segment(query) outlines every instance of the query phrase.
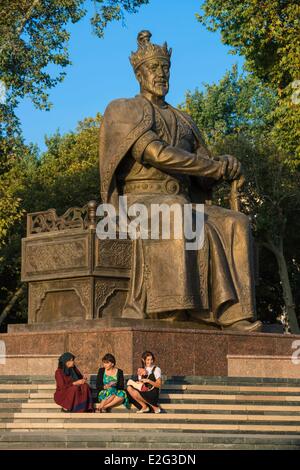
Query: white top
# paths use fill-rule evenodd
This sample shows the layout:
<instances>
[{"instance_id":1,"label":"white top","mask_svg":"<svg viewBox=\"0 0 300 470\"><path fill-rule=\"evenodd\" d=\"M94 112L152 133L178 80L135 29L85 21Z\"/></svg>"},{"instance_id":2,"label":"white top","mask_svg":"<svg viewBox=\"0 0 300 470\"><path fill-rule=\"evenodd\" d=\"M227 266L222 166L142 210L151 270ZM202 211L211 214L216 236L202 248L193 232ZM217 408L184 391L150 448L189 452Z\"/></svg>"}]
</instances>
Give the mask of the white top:
<instances>
[{"instance_id":1,"label":"white top","mask_svg":"<svg viewBox=\"0 0 300 470\"><path fill-rule=\"evenodd\" d=\"M145 370L146 370L148 375L150 375L151 372L154 367L155 367L154 374L156 380L160 378L161 378L161 369L157 366L152 366L150 367L146 367ZM139 380L141 380L141 376L139 374L138 379Z\"/></svg>"}]
</instances>

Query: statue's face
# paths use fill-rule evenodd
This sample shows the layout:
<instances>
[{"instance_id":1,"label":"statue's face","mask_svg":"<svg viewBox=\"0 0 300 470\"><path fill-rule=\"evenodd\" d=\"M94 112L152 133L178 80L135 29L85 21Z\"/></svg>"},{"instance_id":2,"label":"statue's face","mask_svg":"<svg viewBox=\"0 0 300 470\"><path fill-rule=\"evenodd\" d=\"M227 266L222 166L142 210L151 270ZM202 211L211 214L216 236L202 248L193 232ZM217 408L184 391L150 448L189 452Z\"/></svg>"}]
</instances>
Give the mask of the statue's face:
<instances>
[{"instance_id":1,"label":"statue's face","mask_svg":"<svg viewBox=\"0 0 300 470\"><path fill-rule=\"evenodd\" d=\"M146 91L151 93L156 96L160 97L164 97L168 93L169 89L170 65L168 61L163 59L153 59L141 65L136 74L140 84L141 88L141 92Z\"/></svg>"}]
</instances>

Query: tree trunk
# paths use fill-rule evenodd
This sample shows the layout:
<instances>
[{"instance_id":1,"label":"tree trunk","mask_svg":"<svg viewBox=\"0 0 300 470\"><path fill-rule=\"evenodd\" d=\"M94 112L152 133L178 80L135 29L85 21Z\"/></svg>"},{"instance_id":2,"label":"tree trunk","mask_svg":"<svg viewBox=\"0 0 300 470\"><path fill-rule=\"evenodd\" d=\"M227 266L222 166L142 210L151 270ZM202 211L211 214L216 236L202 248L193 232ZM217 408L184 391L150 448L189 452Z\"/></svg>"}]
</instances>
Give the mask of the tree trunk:
<instances>
[{"instance_id":1,"label":"tree trunk","mask_svg":"<svg viewBox=\"0 0 300 470\"><path fill-rule=\"evenodd\" d=\"M10 300L2 312L0 316L0 326L9 314L11 310L15 304L18 299L20 298L24 291L25 287L25 285L21 285L15 292Z\"/></svg>"},{"instance_id":2,"label":"tree trunk","mask_svg":"<svg viewBox=\"0 0 300 470\"><path fill-rule=\"evenodd\" d=\"M278 270L281 282L283 294L283 297L287 313L291 333L295 334L299 334L300 330L297 319L291 286L286 262L283 251L283 243L281 239L278 248L270 239L268 242L261 244L265 247L271 251L274 255L276 259L278 266Z\"/></svg>"}]
</instances>

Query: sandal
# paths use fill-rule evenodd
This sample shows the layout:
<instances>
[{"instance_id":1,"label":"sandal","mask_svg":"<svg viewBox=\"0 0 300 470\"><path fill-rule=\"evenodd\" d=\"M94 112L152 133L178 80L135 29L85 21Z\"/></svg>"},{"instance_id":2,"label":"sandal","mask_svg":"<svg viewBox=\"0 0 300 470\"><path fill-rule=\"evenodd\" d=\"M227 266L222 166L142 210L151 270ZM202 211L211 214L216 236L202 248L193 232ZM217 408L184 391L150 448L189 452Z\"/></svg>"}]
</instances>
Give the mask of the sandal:
<instances>
[{"instance_id":1,"label":"sandal","mask_svg":"<svg viewBox=\"0 0 300 470\"><path fill-rule=\"evenodd\" d=\"M135 413L149 413L150 411L149 407L145 408L142 408Z\"/></svg>"}]
</instances>

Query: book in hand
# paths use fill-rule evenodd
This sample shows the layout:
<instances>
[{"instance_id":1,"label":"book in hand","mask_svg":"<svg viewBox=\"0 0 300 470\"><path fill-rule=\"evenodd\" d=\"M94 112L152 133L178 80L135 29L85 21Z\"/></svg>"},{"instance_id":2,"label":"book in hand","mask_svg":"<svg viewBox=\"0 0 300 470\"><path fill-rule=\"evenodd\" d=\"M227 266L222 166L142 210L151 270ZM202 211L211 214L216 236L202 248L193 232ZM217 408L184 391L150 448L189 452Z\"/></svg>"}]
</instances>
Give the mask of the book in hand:
<instances>
[{"instance_id":1,"label":"book in hand","mask_svg":"<svg viewBox=\"0 0 300 470\"><path fill-rule=\"evenodd\" d=\"M113 381L111 383L110 381L107 385L110 387L116 387L117 383L118 382Z\"/></svg>"}]
</instances>

